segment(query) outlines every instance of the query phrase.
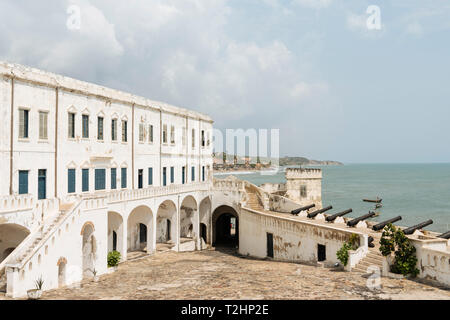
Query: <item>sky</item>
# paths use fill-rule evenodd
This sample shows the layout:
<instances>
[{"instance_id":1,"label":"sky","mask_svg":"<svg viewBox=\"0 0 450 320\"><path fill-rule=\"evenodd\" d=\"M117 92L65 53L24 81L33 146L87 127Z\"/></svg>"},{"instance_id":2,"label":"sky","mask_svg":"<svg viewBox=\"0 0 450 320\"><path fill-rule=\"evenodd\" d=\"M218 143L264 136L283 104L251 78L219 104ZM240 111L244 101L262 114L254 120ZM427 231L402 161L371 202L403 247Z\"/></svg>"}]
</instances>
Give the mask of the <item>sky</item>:
<instances>
[{"instance_id":1,"label":"sky","mask_svg":"<svg viewBox=\"0 0 450 320\"><path fill-rule=\"evenodd\" d=\"M2 0L0 4L0 60L23 64L136 94L205 113L213 118L217 129L279 129L281 155L300 156L321 160L336 160L348 163L369 163L450 162L450 3L446 0L398 0L394 1L334 0L72 0L60 1ZM371 5L380 9L374 21L374 11L366 12Z\"/></svg>"}]
</instances>

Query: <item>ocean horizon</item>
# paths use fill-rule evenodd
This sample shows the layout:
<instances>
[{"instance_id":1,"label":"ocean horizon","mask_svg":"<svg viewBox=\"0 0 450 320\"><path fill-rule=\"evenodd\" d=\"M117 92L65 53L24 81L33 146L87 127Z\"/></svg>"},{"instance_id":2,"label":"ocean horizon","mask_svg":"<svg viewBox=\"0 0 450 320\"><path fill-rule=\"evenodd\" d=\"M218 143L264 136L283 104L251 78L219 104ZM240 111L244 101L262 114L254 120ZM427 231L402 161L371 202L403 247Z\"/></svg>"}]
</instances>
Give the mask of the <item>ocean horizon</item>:
<instances>
[{"instance_id":1,"label":"ocean horizon","mask_svg":"<svg viewBox=\"0 0 450 320\"><path fill-rule=\"evenodd\" d=\"M370 210L374 210L374 204L363 202L362 199L379 197L383 199L383 207L379 209L380 215L370 220L375 221L383 221L399 215L403 218L395 225L411 226L432 218L434 223L423 229L438 232L445 232L450 230L450 163L345 163L341 166L304 166L308 167L319 167L323 170L322 191L322 202L324 207L332 204L334 213L351 208L354 210L348 217L356 217L366 214ZM286 182L283 170L287 167L281 167L279 172L272 175L262 174L258 172L229 172L214 174L219 178L223 178L229 175L234 175L241 179L259 185L266 182L275 183Z\"/></svg>"}]
</instances>

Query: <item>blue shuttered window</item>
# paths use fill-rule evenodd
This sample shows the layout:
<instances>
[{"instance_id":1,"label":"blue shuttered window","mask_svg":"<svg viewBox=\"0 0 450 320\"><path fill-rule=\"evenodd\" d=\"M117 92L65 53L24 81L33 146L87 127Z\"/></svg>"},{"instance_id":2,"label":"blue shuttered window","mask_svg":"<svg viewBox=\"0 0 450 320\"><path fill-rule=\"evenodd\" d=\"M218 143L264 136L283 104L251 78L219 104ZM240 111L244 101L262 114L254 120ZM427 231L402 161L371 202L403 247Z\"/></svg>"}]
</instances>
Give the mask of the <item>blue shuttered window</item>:
<instances>
[{"instance_id":1,"label":"blue shuttered window","mask_svg":"<svg viewBox=\"0 0 450 320\"><path fill-rule=\"evenodd\" d=\"M19 173L19 194L28 194L28 175L29 171L20 170Z\"/></svg>"},{"instance_id":2,"label":"blue shuttered window","mask_svg":"<svg viewBox=\"0 0 450 320\"><path fill-rule=\"evenodd\" d=\"M106 170L104 169L95 169L95 190L102 190L106 189Z\"/></svg>"},{"instance_id":3,"label":"blue shuttered window","mask_svg":"<svg viewBox=\"0 0 450 320\"><path fill-rule=\"evenodd\" d=\"M166 186L167 184L167 168L165 167L163 167L163 186Z\"/></svg>"},{"instance_id":4,"label":"blue shuttered window","mask_svg":"<svg viewBox=\"0 0 450 320\"><path fill-rule=\"evenodd\" d=\"M45 169L39 169L38 172L38 200L45 199L46 199L46 174L47 170Z\"/></svg>"},{"instance_id":5,"label":"blue shuttered window","mask_svg":"<svg viewBox=\"0 0 450 320\"><path fill-rule=\"evenodd\" d=\"M82 169L82 192L86 192L89 191L89 169Z\"/></svg>"},{"instance_id":6,"label":"blue shuttered window","mask_svg":"<svg viewBox=\"0 0 450 320\"><path fill-rule=\"evenodd\" d=\"M76 173L75 169L68 169L68 193L75 193L75 173Z\"/></svg>"},{"instance_id":7,"label":"blue shuttered window","mask_svg":"<svg viewBox=\"0 0 450 320\"><path fill-rule=\"evenodd\" d=\"M171 176L170 178L171 180L172 185L174 182L174 167L172 167L170 168Z\"/></svg>"},{"instance_id":8,"label":"blue shuttered window","mask_svg":"<svg viewBox=\"0 0 450 320\"><path fill-rule=\"evenodd\" d=\"M111 168L111 189L113 190L117 188L117 169L115 168Z\"/></svg>"},{"instance_id":9,"label":"blue shuttered window","mask_svg":"<svg viewBox=\"0 0 450 320\"><path fill-rule=\"evenodd\" d=\"M153 185L153 168L149 168L148 171L148 185Z\"/></svg>"},{"instance_id":10,"label":"blue shuttered window","mask_svg":"<svg viewBox=\"0 0 450 320\"><path fill-rule=\"evenodd\" d=\"M191 181L194 182L195 180L195 169L194 165L191 169Z\"/></svg>"},{"instance_id":11,"label":"blue shuttered window","mask_svg":"<svg viewBox=\"0 0 450 320\"><path fill-rule=\"evenodd\" d=\"M124 188L122 189L127 188L127 168L121 168L121 187Z\"/></svg>"}]
</instances>

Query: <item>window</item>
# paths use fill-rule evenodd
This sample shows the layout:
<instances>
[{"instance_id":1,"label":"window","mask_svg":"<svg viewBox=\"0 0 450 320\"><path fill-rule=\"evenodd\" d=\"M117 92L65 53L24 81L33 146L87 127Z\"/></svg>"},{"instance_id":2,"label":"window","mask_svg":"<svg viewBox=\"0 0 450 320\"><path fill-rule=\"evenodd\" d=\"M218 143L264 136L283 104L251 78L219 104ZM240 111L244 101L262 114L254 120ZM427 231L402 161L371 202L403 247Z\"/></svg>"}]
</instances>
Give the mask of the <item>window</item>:
<instances>
[{"instance_id":1,"label":"window","mask_svg":"<svg viewBox=\"0 0 450 320\"><path fill-rule=\"evenodd\" d=\"M121 168L121 188L125 189L126 187L127 189L127 168Z\"/></svg>"},{"instance_id":2,"label":"window","mask_svg":"<svg viewBox=\"0 0 450 320\"><path fill-rule=\"evenodd\" d=\"M128 141L127 136L127 122L126 120L122 120L122 142L126 142Z\"/></svg>"},{"instance_id":3,"label":"window","mask_svg":"<svg viewBox=\"0 0 450 320\"><path fill-rule=\"evenodd\" d=\"M207 135L207 145L209 148L210 144L210 133L208 130Z\"/></svg>"},{"instance_id":4,"label":"window","mask_svg":"<svg viewBox=\"0 0 450 320\"><path fill-rule=\"evenodd\" d=\"M20 138L24 139L29 138L29 110L21 109L19 109L19 138Z\"/></svg>"},{"instance_id":5,"label":"window","mask_svg":"<svg viewBox=\"0 0 450 320\"><path fill-rule=\"evenodd\" d=\"M98 117L98 129L97 127L98 131L97 138L99 140L104 140L103 131L103 124L104 118L102 117Z\"/></svg>"},{"instance_id":6,"label":"window","mask_svg":"<svg viewBox=\"0 0 450 320\"><path fill-rule=\"evenodd\" d=\"M202 181L205 181L205 166L202 166Z\"/></svg>"},{"instance_id":7,"label":"window","mask_svg":"<svg viewBox=\"0 0 450 320\"><path fill-rule=\"evenodd\" d=\"M144 174L143 169L139 169L138 172L138 188L141 189L143 188Z\"/></svg>"},{"instance_id":8,"label":"window","mask_svg":"<svg viewBox=\"0 0 450 320\"><path fill-rule=\"evenodd\" d=\"M165 167L163 167L163 186L166 186L167 184L167 168Z\"/></svg>"},{"instance_id":9,"label":"window","mask_svg":"<svg viewBox=\"0 0 450 320\"><path fill-rule=\"evenodd\" d=\"M76 187L75 180L75 176L76 172L75 169L68 169L68 193L75 193L75 185Z\"/></svg>"},{"instance_id":10,"label":"window","mask_svg":"<svg viewBox=\"0 0 450 320\"><path fill-rule=\"evenodd\" d=\"M47 170L45 169L39 169L38 172L38 200L45 199L46 199L46 176Z\"/></svg>"},{"instance_id":11,"label":"window","mask_svg":"<svg viewBox=\"0 0 450 320\"><path fill-rule=\"evenodd\" d=\"M171 144L175 144L175 130L174 126L171 126Z\"/></svg>"},{"instance_id":12,"label":"window","mask_svg":"<svg viewBox=\"0 0 450 320\"><path fill-rule=\"evenodd\" d=\"M105 169L95 169L95 190L105 190L106 188L106 174Z\"/></svg>"},{"instance_id":13,"label":"window","mask_svg":"<svg viewBox=\"0 0 450 320\"><path fill-rule=\"evenodd\" d=\"M163 125L163 143L167 143L167 125Z\"/></svg>"},{"instance_id":14,"label":"window","mask_svg":"<svg viewBox=\"0 0 450 320\"><path fill-rule=\"evenodd\" d=\"M171 167L170 169L171 175L170 180L173 185L174 181L174 167Z\"/></svg>"},{"instance_id":15,"label":"window","mask_svg":"<svg viewBox=\"0 0 450 320\"><path fill-rule=\"evenodd\" d=\"M306 185L302 185L300 189L300 191L301 197L307 197L307 189Z\"/></svg>"},{"instance_id":16,"label":"window","mask_svg":"<svg viewBox=\"0 0 450 320\"><path fill-rule=\"evenodd\" d=\"M194 182L195 180L195 168L196 167L192 166L191 171L191 181Z\"/></svg>"},{"instance_id":17,"label":"window","mask_svg":"<svg viewBox=\"0 0 450 320\"><path fill-rule=\"evenodd\" d=\"M113 190L117 188L117 169L115 168L111 168L111 189Z\"/></svg>"},{"instance_id":18,"label":"window","mask_svg":"<svg viewBox=\"0 0 450 320\"><path fill-rule=\"evenodd\" d=\"M205 147L205 132L203 129L201 132L201 146L204 147Z\"/></svg>"},{"instance_id":19,"label":"window","mask_svg":"<svg viewBox=\"0 0 450 320\"><path fill-rule=\"evenodd\" d=\"M192 148L195 148L195 129L192 129Z\"/></svg>"},{"instance_id":20,"label":"window","mask_svg":"<svg viewBox=\"0 0 450 320\"><path fill-rule=\"evenodd\" d=\"M19 194L28 194L28 179L29 171L21 170L19 172Z\"/></svg>"},{"instance_id":21,"label":"window","mask_svg":"<svg viewBox=\"0 0 450 320\"><path fill-rule=\"evenodd\" d=\"M76 138L75 137L75 113L68 113L68 137L72 139Z\"/></svg>"},{"instance_id":22,"label":"window","mask_svg":"<svg viewBox=\"0 0 450 320\"><path fill-rule=\"evenodd\" d=\"M149 128L149 142L153 143L154 142L153 131L153 125L150 125Z\"/></svg>"},{"instance_id":23,"label":"window","mask_svg":"<svg viewBox=\"0 0 450 320\"><path fill-rule=\"evenodd\" d=\"M182 168L182 184L185 184L186 172L186 168L184 165Z\"/></svg>"},{"instance_id":24,"label":"window","mask_svg":"<svg viewBox=\"0 0 450 320\"><path fill-rule=\"evenodd\" d=\"M144 142L145 138L145 125L142 123L140 123L139 126L139 142Z\"/></svg>"},{"instance_id":25,"label":"window","mask_svg":"<svg viewBox=\"0 0 450 320\"><path fill-rule=\"evenodd\" d=\"M86 138L85 139L89 138L89 115L82 115L82 138Z\"/></svg>"},{"instance_id":26,"label":"window","mask_svg":"<svg viewBox=\"0 0 450 320\"><path fill-rule=\"evenodd\" d=\"M48 138L48 112L39 111L39 139L43 140L47 140Z\"/></svg>"},{"instance_id":27,"label":"window","mask_svg":"<svg viewBox=\"0 0 450 320\"><path fill-rule=\"evenodd\" d=\"M148 171L148 185L153 185L153 168L149 168Z\"/></svg>"},{"instance_id":28,"label":"window","mask_svg":"<svg viewBox=\"0 0 450 320\"><path fill-rule=\"evenodd\" d=\"M88 192L89 190L89 169L82 169L82 192Z\"/></svg>"},{"instance_id":29,"label":"window","mask_svg":"<svg viewBox=\"0 0 450 320\"><path fill-rule=\"evenodd\" d=\"M117 119L112 119L111 124L111 133L112 141L117 141Z\"/></svg>"}]
</instances>

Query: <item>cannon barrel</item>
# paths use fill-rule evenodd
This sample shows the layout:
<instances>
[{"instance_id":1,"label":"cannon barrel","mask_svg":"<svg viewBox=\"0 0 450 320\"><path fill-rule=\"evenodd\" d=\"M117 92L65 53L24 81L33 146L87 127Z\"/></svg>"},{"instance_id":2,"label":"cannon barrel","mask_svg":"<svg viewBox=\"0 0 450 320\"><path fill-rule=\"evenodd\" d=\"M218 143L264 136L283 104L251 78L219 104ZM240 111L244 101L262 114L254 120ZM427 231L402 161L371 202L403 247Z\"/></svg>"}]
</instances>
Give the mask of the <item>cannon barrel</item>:
<instances>
[{"instance_id":1,"label":"cannon barrel","mask_svg":"<svg viewBox=\"0 0 450 320\"><path fill-rule=\"evenodd\" d=\"M372 242L374 242L374 238L371 236L369 236L368 239L368 245L370 248L374 248L375 246L376 245Z\"/></svg>"},{"instance_id":2,"label":"cannon barrel","mask_svg":"<svg viewBox=\"0 0 450 320\"><path fill-rule=\"evenodd\" d=\"M348 210L343 211L330 216L328 216L326 217L326 221L330 222L334 221L337 217L340 217L352 212L352 209L348 209Z\"/></svg>"},{"instance_id":3,"label":"cannon barrel","mask_svg":"<svg viewBox=\"0 0 450 320\"><path fill-rule=\"evenodd\" d=\"M376 215L376 213L374 212L369 212L369 213L354 219L348 222L347 225L351 227L356 226L358 223L359 222L367 219L372 217Z\"/></svg>"},{"instance_id":4,"label":"cannon barrel","mask_svg":"<svg viewBox=\"0 0 450 320\"><path fill-rule=\"evenodd\" d=\"M414 233L415 230L421 229L429 225L433 224L433 220L430 219L430 220L425 221L414 226L404 229L403 231L405 235L409 235L413 233Z\"/></svg>"},{"instance_id":5,"label":"cannon barrel","mask_svg":"<svg viewBox=\"0 0 450 320\"><path fill-rule=\"evenodd\" d=\"M438 236L438 238L449 239L450 239L450 231L447 232L442 234Z\"/></svg>"},{"instance_id":6,"label":"cannon barrel","mask_svg":"<svg viewBox=\"0 0 450 320\"><path fill-rule=\"evenodd\" d=\"M327 211L332 209L333 207L331 206L329 206L322 209L318 210L317 210L308 214L307 217L309 218L313 218L319 214Z\"/></svg>"},{"instance_id":7,"label":"cannon barrel","mask_svg":"<svg viewBox=\"0 0 450 320\"><path fill-rule=\"evenodd\" d=\"M393 223L398 221L402 219L402 217L400 216L396 216L398 217L392 218L390 219L377 224L372 227L372 228L374 231L378 231L384 228L384 227L390 223Z\"/></svg>"},{"instance_id":8,"label":"cannon barrel","mask_svg":"<svg viewBox=\"0 0 450 320\"><path fill-rule=\"evenodd\" d=\"M316 206L314 205L316 204L310 204L312 205L305 206L291 211L291 214L296 215L297 215L302 211L308 210Z\"/></svg>"}]
</instances>

